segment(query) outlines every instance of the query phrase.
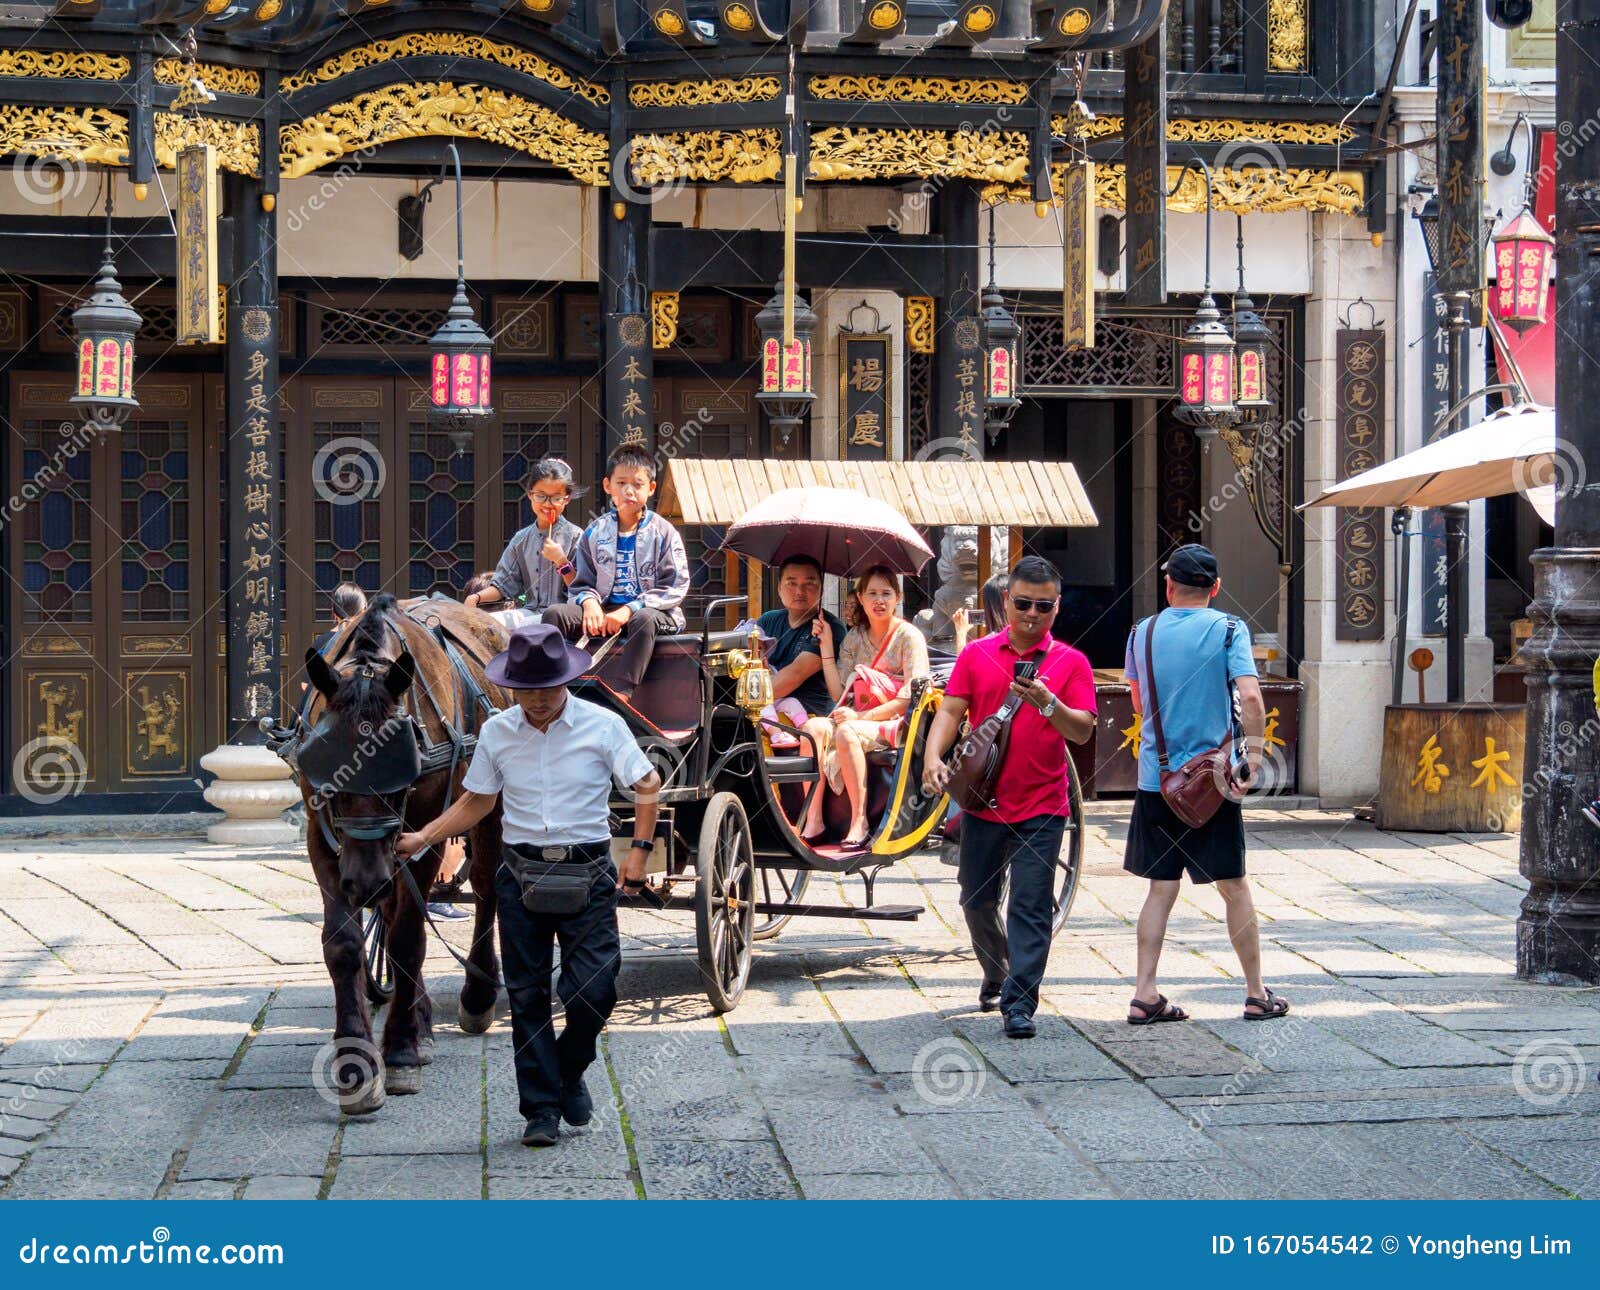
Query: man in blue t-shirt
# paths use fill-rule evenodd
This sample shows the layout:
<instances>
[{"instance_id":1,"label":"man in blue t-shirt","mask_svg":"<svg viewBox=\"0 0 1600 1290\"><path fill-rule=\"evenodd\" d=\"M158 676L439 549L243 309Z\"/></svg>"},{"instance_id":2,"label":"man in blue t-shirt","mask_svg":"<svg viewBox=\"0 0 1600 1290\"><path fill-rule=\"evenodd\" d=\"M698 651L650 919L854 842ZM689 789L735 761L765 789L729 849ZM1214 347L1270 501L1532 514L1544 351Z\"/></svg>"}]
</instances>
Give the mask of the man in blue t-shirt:
<instances>
[{"instance_id":1,"label":"man in blue t-shirt","mask_svg":"<svg viewBox=\"0 0 1600 1290\"><path fill-rule=\"evenodd\" d=\"M822 675L822 659L816 625L820 617L830 627L832 647L844 638L846 630L839 618L819 608L823 585L821 566L808 556L795 556L784 561L779 570L778 594L782 607L763 613L757 621L762 634L774 640L766 659L775 672L774 698L794 697L810 716L825 715L837 705Z\"/></svg>"},{"instance_id":2,"label":"man in blue t-shirt","mask_svg":"<svg viewBox=\"0 0 1600 1290\"><path fill-rule=\"evenodd\" d=\"M1124 869L1151 881L1137 927L1137 981L1127 1020L1135 1025L1187 1020L1189 1014L1156 991L1156 975L1168 920L1185 870L1195 883L1215 883L1224 900L1229 934L1246 980L1245 1020L1262 1020L1285 1016L1290 1004L1262 984L1258 925L1245 873L1245 839L1240 801L1259 771L1265 710L1246 625L1210 607L1221 586L1215 555L1199 543L1179 547L1163 566L1168 609L1137 624L1129 638L1125 664L1134 710L1141 715L1138 790L1129 827ZM1246 745L1246 759L1237 766L1221 806L1206 824L1191 828L1174 813L1160 792L1160 754L1153 708L1159 715L1167 768L1175 771L1194 757L1231 741L1235 692Z\"/></svg>"}]
</instances>

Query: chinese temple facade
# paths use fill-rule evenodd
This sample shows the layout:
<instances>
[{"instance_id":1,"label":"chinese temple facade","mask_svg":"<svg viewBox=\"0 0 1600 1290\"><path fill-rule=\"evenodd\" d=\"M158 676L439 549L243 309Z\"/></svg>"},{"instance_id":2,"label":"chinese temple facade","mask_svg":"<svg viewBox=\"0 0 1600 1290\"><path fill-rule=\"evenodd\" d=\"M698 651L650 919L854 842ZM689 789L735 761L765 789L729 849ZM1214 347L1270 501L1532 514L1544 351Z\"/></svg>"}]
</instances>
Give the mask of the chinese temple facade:
<instances>
[{"instance_id":1,"label":"chinese temple facade","mask_svg":"<svg viewBox=\"0 0 1600 1290\"><path fill-rule=\"evenodd\" d=\"M1035 527L1023 536L1066 574L1062 632L1103 668L1119 670L1128 627L1159 604L1159 560L1177 543L1203 539L1220 554L1226 607L1248 620L1281 693L1287 787L1341 801L1376 783L1377 751L1351 706L1385 694L1392 577L1381 516L1367 529L1293 508L1363 453L1380 460L1395 442L1401 164L1393 150L1393 16L1329 0L1214 0L1210 3L945 0L493 0L66 0L8 6L0 19L0 131L14 164L0 191L0 317L4 595L3 800L18 810L68 809L48 793L51 759L78 758L78 809L186 809L199 803L200 758L298 699L303 650L329 623L328 591L342 580L402 595L457 594L529 518L519 485L539 456L566 456L595 506L599 461L625 438L670 457L1071 461L1096 509L1096 528ZM1265 404L1242 423L1202 436L1179 413L1178 343L1208 288L1226 316L1242 284L1266 327ZM109 240L122 293L138 312L133 409L118 429L83 432L74 313L101 269ZM481 379L490 414L446 427L431 415L430 354L458 283L455 177L448 144L461 163L461 274L472 316L493 342ZM764 308L780 289L787 256L812 315L812 405L796 427L775 425L761 393ZM1078 344L1064 309L1064 242L1085 232L1061 202L1065 169L1092 160L1094 345ZM985 306L993 294L1019 328L1010 419L985 415ZM698 598L746 589L711 529L687 531ZM913 610L975 575L961 534L951 532L913 597ZM1101 792L1132 786L1126 717L1110 724ZM202 143L216 180L205 171L179 162Z\"/></svg>"}]
</instances>

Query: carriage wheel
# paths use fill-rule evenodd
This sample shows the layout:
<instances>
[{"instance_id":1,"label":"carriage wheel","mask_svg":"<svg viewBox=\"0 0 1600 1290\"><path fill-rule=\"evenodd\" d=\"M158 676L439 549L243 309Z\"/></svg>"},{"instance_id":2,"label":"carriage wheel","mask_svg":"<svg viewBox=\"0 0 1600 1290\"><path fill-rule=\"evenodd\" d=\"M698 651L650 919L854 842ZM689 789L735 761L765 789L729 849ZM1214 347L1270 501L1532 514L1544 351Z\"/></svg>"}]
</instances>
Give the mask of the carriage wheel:
<instances>
[{"instance_id":1,"label":"carriage wheel","mask_svg":"<svg viewBox=\"0 0 1600 1290\"><path fill-rule=\"evenodd\" d=\"M1084 844L1084 814L1081 784L1076 766L1069 755L1068 761L1070 814L1067 821L1062 851L1057 861L1057 871L1054 883L1052 936L1059 934L1067 920L1081 879ZM1003 915L1009 899L1009 866L1002 874L998 903Z\"/></svg>"},{"instance_id":2,"label":"carriage wheel","mask_svg":"<svg viewBox=\"0 0 1600 1290\"><path fill-rule=\"evenodd\" d=\"M386 1004L393 998L394 988L393 965L387 950L387 934L382 912L375 909L362 909L366 988L369 1000L375 1007Z\"/></svg>"},{"instance_id":3,"label":"carriage wheel","mask_svg":"<svg viewBox=\"0 0 1600 1290\"><path fill-rule=\"evenodd\" d=\"M797 903L803 898L811 876L810 869L787 869L762 867L758 871L758 880L760 885L759 900L770 903ZM763 916L756 922L751 934L753 940L764 940L776 937L792 918L791 914Z\"/></svg>"},{"instance_id":4,"label":"carriage wheel","mask_svg":"<svg viewBox=\"0 0 1600 1290\"><path fill-rule=\"evenodd\" d=\"M751 834L746 813L737 796L723 791L711 797L702 823L696 855L695 909L698 965L702 982L715 1012L727 1012L737 1004L748 978L752 953L755 888L755 872Z\"/></svg>"}]
</instances>

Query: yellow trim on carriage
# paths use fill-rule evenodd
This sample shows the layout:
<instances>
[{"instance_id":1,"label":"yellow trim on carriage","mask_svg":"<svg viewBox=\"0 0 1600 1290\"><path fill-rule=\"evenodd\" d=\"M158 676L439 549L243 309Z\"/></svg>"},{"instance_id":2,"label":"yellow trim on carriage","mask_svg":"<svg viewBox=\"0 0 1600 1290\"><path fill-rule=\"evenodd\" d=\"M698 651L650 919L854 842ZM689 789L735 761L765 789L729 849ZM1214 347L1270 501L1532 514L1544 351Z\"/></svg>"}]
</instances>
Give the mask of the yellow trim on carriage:
<instances>
[{"instance_id":1,"label":"yellow trim on carriage","mask_svg":"<svg viewBox=\"0 0 1600 1290\"><path fill-rule=\"evenodd\" d=\"M930 683L925 690L918 707L908 718L893 796L885 814L891 829L899 818L906 794L913 759L907 754L914 748L920 726L931 710L936 713L943 696L943 690ZM876 856L897 857L915 849L926 839L934 827L943 821L949 805L948 794L941 794L938 804L916 829L899 839L883 836L874 841L869 853Z\"/></svg>"}]
</instances>

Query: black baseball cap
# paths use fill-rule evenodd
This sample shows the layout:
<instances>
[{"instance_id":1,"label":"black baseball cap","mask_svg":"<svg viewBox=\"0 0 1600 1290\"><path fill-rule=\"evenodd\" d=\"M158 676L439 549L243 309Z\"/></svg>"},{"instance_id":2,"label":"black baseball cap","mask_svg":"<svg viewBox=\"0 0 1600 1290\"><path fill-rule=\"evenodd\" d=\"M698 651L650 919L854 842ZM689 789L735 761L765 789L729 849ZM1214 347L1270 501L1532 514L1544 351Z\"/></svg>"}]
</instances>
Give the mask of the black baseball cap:
<instances>
[{"instance_id":1,"label":"black baseball cap","mask_svg":"<svg viewBox=\"0 0 1600 1290\"><path fill-rule=\"evenodd\" d=\"M1181 585L1209 589L1219 577L1216 556L1202 544L1187 544L1177 548L1161 567L1163 572Z\"/></svg>"}]
</instances>

